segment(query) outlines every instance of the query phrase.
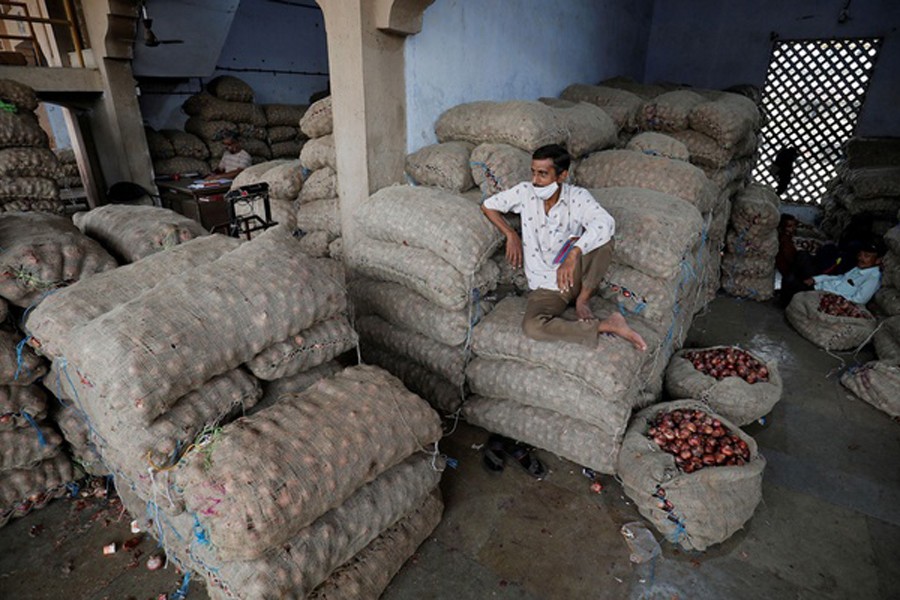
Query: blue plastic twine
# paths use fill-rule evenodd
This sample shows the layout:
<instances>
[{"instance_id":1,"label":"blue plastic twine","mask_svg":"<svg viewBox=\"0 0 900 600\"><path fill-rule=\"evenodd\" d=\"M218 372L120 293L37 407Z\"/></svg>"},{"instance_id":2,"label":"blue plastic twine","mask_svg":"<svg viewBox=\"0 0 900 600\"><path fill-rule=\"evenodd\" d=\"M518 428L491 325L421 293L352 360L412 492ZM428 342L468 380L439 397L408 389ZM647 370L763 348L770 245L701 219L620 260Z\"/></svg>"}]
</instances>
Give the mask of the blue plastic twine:
<instances>
[{"instance_id":1,"label":"blue plastic twine","mask_svg":"<svg viewBox=\"0 0 900 600\"><path fill-rule=\"evenodd\" d=\"M46 447L47 443L45 438L43 434L31 415L25 411L22 411L21 414L29 424L33 427L37 434L40 447Z\"/></svg>"}]
</instances>

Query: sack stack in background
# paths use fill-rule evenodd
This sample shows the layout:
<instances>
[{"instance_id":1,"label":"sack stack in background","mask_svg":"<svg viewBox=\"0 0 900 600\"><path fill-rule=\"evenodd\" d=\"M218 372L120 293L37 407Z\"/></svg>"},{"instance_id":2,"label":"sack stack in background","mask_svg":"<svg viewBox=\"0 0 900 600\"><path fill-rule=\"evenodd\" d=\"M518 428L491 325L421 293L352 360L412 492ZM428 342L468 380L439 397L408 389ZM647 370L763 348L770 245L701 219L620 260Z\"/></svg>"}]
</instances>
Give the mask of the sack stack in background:
<instances>
[{"instance_id":1,"label":"sack stack in background","mask_svg":"<svg viewBox=\"0 0 900 600\"><path fill-rule=\"evenodd\" d=\"M769 300L774 295L775 259L778 252L778 237L777 228L780 217L778 196L770 187L754 183L738 193L733 199L729 227L726 239L726 251L722 261L722 287L729 295L760 301Z\"/></svg>"},{"instance_id":2,"label":"sack stack in background","mask_svg":"<svg viewBox=\"0 0 900 600\"><path fill-rule=\"evenodd\" d=\"M339 259L342 255L341 229L338 185L336 171L336 159L333 130L332 98L328 96L313 103L299 121L301 133L309 138L304 144L300 153L300 163L304 171L304 184L297 197L296 226L302 234L301 241L306 252L314 256L328 256Z\"/></svg>"},{"instance_id":3,"label":"sack stack in background","mask_svg":"<svg viewBox=\"0 0 900 600\"><path fill-rule=\"evenodd\" d=\"M878 360L848 370L841 378L841 383L858 397L895 418L900 417L900 365L900 316L891 316L880 323L873 337L874 345Z\"/></svg>"},{"instance_id":4,"label":"sack stack in background","mask_svg":"<svg viewBox=\"0 0 900 600\"><path fill-rule=\"evenodd\" d=\"M155 253L165 251L185 242L209 234L198 222L168 209L158 207L109 204L86 212L76 213L73 217L73 222L83 233L99 242L122 264L130 263Z\"/></svg>"},{"instance_id":5,"label":"sack stack in background","mask_svg":"<svg viewBox=\"0 0 900 600\"><path fill-rule=\"evenodd\" d=\"M240 187L264 182L268 184L268 190L271 219L277 223L285 225L292 229L296 226L296 199L303 187L303 171L298 158L268 161L251 166L239 173L232 182L231 189L234 190ZM237 216L256 215L265 221L265 212L263 203L258 201L245 202L235 203L235 212Z\"/></svg>"},{"instance_id":6,"label":"sack stack in background","mask_svg":"<svg viewBox=\"0 0 900 600\"><path fill-rule=\"evenodd\" d=\"M12 110L0 110L0 212L29 211L40 211L61 214L65 204L60 200L57 179L61 174L57 157L50 149L48 136L42 129L34 112L38 106L38 100L33 90L29 87L9 79L0 79L0 101L10 106Z\"/></svg>"},{"instance_id":7,"label":"sack stack in background","mask_svg":"<svg viewBox=\"0 0 900 600\"><path fill-rule=\"evenodd\" d=\"M387 369L402 379L409 388L426 398L440 411L449 413L457 409L462 398L470 327L487 308L480 298L496 285L498 272L490 257L500 240L498 233L473 203L466 199L439 189L422 186L392 186L378 191L361 207L356 215L362 236L352 256L347 258L349 264L363 279L353 282L351 289L363 358Z\"/></svg>"},{"instance_id":8,"label":"sack stack in background","mask_svg":"<svg viewBox=\"0 0 900 600\"><path fill-rule=\"evenodd\" d=\"M35 381L47 372L47 364L22 342L23 336L17 332L0 330L0 451L0 528L14 517L23 516L35 508L41 508L50 500L66 493L66 486L77 478L70 460L61 450L62 439L48 422L48 401L43 389Z\"/></svg>"},{"instance_id":9,"label":"sack stack in background","mask_svg":"<svg viewBox=\"0 0 900 600\"><path fill-rule=\"evenodd\" d=\"M303 145L308 138L300 129L299 124L308 107L307 105L278 104L267 104L263 106L267 123L266 138L269 145L273 159L295 159L299 157Z\"/></svg>"},{"instance_id":10,"label":"sack stack in background","mask_svg":"<svg viewBox=\"0 0 900 600\"><path fill-rule=\"evenodd\" d=\"M874 296L874 301L880 311L888 316L900 315L900 224L890 229L883 237L886 251L883 261L881 286Z\"/></svg>"},{"instance_id":11,"label":"sack stack in background","mask_svg":"<svg viewBox=\"0 0 900 600\"><path fill-rule=\"evenodd\" d=\"M864 231L876 235L884 235L889 229L897 224L900 207L900 166L874 166L850 168L846 162L838 167L836 177L829 182L821 202L823 213L821 228L835 240L843 239L844 233L853 223L856 236Z\"/></svg>"},{"instance_id":12,"label":"sack stack in background","mask_svg":"<svg viewBox=\"0 0 900 600\"><path fill-rule=\"evenodd\" d=\"M57 149L55 153L57 157L59 165L59 175L57 178L57 182L60 188L67 189L78 188L83 187L83 184L73 148L66 148L64 149Z\"/></svg>"},{"instance_id":13,"label":"sack stack in background","mask_svg":"<svg viewBox=\"0 0 900 600\"><path fill-rule=\"evenodd\" d=\"M347 369L299 394L286 380L324 364L355 342L355 335L342 314L346 308L345 289L321 263L304 255L287 227L277 227L246 243L215 234L190 241L57 293L30 315L27 323L35 345L54 360L54 380L89 424L89 435L105 466L115 474L122 498L135 516L149 515L170 559L205 576L211 592L240 598L279 597L299 589L310 591L393 527L399 527L420 543L440 519L440 500L432 495L439 479L440 459L420 450L436 442L442 432L435 412L384 372L366 367ZM270 405L232 425L227 423L260 400L260 383L248 371L282 388ZM221 494L216 510L207 510L212 495ZM201 548L193 542L198 535L210 542ZM260 452L247 453L248 443Z\"/></svg>"}]
</instances>

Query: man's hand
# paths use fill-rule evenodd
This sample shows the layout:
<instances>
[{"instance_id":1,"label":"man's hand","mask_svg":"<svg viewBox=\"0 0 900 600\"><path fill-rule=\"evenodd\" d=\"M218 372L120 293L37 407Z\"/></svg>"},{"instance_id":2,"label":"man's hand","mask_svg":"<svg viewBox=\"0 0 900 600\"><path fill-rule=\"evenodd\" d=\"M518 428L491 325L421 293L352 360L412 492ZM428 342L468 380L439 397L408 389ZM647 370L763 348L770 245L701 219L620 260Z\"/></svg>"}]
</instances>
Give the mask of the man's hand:
<instances>
[{"instance_id":1,"label":"man's hand","mask_svg":"<svg viewBox=\"0 0 900 600\"><path fill-rule=\"evenodd\" d=\"M803 281L803 282L805 285L812 286L815 284L815 280L812 278L808 278Z\"/></svg>"},{"instance_id":2,"label":"man's hand","mask_svg":"<svg viewBox=\"0 0 900 600\"><path fill-rule=\"evenodd\" d=\"M523 263L523 250L521 238L519 236L515 231L510 231L506 236L506 259L511 266L517 269L521 267Z\"/></svg>"},{"instance_id":3,"label":"man's hand","mask_svg":"<svg viewBox=\"0 0 900 600\"><path fill-rule=\"evenodd\" d=\"M557 269L557 285L561 292L568 292L575 284L575 271L581 256L581 249L577 246L572 248L565 260Z\"/></svg>"}]
</instances>

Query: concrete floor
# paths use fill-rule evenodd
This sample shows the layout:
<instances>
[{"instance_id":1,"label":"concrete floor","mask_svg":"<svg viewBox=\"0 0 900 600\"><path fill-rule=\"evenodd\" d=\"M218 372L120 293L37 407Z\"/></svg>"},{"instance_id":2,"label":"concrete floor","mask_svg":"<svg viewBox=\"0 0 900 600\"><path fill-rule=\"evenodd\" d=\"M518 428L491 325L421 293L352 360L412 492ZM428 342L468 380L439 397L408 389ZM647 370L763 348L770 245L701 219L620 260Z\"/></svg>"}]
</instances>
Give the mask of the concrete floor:
<instances>
[{"instance_id":1,"label":"concrete floor","mask_svg":"<svg viewBox=\"0 0 900 600\"><path fill-rule=\"evenodd\" d=\"M441 445L442 451L459 461L458 469L446 471L442 484L447 505L443 522L387 589L385 600L516 598L524 600L584 598L599 599L853 599L900 598L900 424L848 394L830 374L841 362L794 334L775 305L718 298L695 323L686 345L736 344L778 359L785 384L784 396L764 425L749 426L768 462L764 478L764 498L746 529L705 553L685 553L662 541L663 554L650 564L633 565L619 527L640 517L613 477L601 476L604 491L592 494L579 466L540 452L552 473L539 483L512 465L499 475L483 470L476 447L485 441L486 432L462 423ZM182 578L171 569L149 573L143 564L155 543L146 538L134 549L103 557L102 545L132 538L119 504L100 499L87 502L60 500L0 530L0 598L143 599L174 592ZM199 600L207 598L202 586L193 581L187 598ZM868 360L872 354L860 353L859 360Z\"/></svg>"}]
</instances>

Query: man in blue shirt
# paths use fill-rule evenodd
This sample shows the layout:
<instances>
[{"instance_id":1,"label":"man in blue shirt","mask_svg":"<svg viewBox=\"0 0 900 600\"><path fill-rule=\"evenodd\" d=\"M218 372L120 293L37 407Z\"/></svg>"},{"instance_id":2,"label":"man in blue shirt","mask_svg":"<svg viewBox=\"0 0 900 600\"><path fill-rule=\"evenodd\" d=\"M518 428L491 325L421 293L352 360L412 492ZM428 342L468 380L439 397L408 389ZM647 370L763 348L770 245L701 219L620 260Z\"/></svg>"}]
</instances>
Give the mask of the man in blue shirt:
<instances>
[{"instance_id":1,"label":"man in blue shirt","mask_svg":"<svg viewBox=\"0 0 900 600\"><path fill-rule=\"evenodd\" d=\"M810 277L805 275L785 277L781 293L782 304L786 306L794 294L801 291L819 290L834 293L843 297L852 302L863 305L869 302L880 286L881 278L880 268L882 251L881 247L873 241L868 241L862 245L857 254L857 265L846 273L834 275L828 274L821 274Z\"/></svg>"}]
</instances>

